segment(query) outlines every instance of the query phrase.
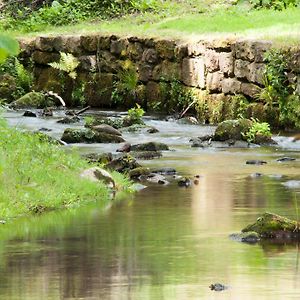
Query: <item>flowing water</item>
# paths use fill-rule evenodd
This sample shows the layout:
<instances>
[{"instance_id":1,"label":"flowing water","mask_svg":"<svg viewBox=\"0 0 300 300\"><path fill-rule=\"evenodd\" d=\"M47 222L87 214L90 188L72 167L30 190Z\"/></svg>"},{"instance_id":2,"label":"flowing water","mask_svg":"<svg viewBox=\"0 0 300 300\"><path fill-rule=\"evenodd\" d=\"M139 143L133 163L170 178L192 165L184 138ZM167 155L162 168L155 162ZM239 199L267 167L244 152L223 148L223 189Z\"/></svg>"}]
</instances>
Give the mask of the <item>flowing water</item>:
<instances>
[{"instance_id":1,"label":"flowing water","mask_svg":"<svg viewBox=\"0 0 300 300\"><path fill-rule=\"evenodd\" d=\"M288 189L282 184L289 180L300 180L300 142L293 143L289 137L276 136L279 146L273 147L242 149L202 149L190 147L189 139L212 131L213 127L185 125L149 119L147 123L159 128L160 134L124 134L125 138L132 143L154 140L167 143L175 151L165 152L162 158L150 161L142 161L143 165L154 167L173 167L182 175L192 177L200 174L199 184L188 188L180 188L174 183L164 186L152 184L135 195L130 195L106 208L94 203L78 209L50 213L40 217L18 219L11 224L3 225L0 246L0 299L111 299L115 300L136 299L174 299L178 300L193 299L300 299L299 245L280 243L273 244L263 243L252 245L232 241L227 236L253 222L262 212L269 211L296 219L298 214L299 189ZM20 113L6 113L10 125L35 130L41 127L52 128L51 135L60 136L64 128L70 126L56 124L55 120L22 118ZM119 145L76 145L81 152L115 151ZM227 290L220 292L210 291L209 285L218 282L230 286ZM245 165L247 159L262 159L269 163L261 166ZM295 157L296 161L280 163L275 160L284 156ZM262 177L250 177L255 172L263 173Z\"/></svg>"}]
</instances>

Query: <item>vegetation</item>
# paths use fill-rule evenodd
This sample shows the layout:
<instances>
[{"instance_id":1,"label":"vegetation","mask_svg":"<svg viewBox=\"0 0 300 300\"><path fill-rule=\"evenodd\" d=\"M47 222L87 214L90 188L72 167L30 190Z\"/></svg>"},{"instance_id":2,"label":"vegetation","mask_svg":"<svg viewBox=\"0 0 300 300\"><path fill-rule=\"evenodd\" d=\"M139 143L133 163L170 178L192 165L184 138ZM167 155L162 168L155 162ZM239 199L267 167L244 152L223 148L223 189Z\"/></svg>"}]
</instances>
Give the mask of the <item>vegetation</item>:
<instances>
[{"instance_id":1,"label":"vegetation","mask_svg":"<svg viewBox=\"0 0 300 300\"><path fill-rule=\"evenodd\" d=\"M260 135L266 137L271 137L272 135L269 124L265 122L260 122L257 120L252 118L252 124L250 128L243 136L247 141L249 143L254 143L257 136L258 135Z\"/></svg>"},{"instance_id":2,"label":"vegetation","mask_svg":"<svg viewBox=\"0 0 300 300\"><path fill-rule=\"evenodd\" d=\"M132 123L137 124L143 124L142 118L145 112L141 107L140 105L136 103L136 107L128 110L128 117L131 121Z\"/></svg>"},{"instance_id":3,"label":"vegetation","mask_svg":"<svg viewBox=\"0 0 300 300\"><path fill-rule=\"evenodd\" d=\"M19 52L19 46L17 41L11 38L6 35L0 34L0 63L3 63L8 56L11 55L17 55Z\"/></svg>"}]
</instances>

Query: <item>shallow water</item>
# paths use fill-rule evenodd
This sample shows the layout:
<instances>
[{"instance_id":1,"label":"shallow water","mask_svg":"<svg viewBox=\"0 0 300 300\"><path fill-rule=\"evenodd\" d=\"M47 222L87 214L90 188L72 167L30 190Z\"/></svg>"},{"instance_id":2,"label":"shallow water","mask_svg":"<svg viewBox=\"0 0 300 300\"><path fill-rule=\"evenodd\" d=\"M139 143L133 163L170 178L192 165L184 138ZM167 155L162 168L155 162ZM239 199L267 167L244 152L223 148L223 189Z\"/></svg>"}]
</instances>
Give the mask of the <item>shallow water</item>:
<instances>
[{"instance_id":1,"label":"shallow water","mask_svg":"<svg viewBox=\"0 0 300 300\"><path fill-rule=\"evenodd\" d=\"M199 184L186 189L177 187L175 183L165 186L152 185L135 195L131 195L108 208L101 207L96 203L78 209L47 214L41 217L20 219L11 224L3 225L0 247L0 299L179 299L300 299L299 249L297 244L263 244L249 245L229 240L228 235L239 230L256 219L262 212L269 211L297 219L296 199L300 200L299 189L289 189L282 184L289 180L300 180L300 142L292 143L289 137L277 136L280 145L270 148L232 149L199 149L190 147L188 139L214 131L212 127L179 125L174 122L147 120L148 123L160 129L160 133L151 135L139 134L125 134L125 139L133 143L153 140L165 142L175 151L165 152L162 159L141 162L150 167L164 166L175 167L180 175L191 176L200 175ZM34 130L44 127L53 128L52 135L58 137L67 125L58 125L52 120L44 119L20 118L20 113L6 113L10 124ZM115 151L120 145L98 145L77 145L81 152L102 151ZM209 284L219 282L229 286L227 290L220 293L209 290ZM245 165L247 159L263 159L269 163L261 166ZM280 163L275 160L283 156L296 157L296 161ZM262 177L254 178L249 175L256 172L263 173Z\"/></svg>"}]
</instances>

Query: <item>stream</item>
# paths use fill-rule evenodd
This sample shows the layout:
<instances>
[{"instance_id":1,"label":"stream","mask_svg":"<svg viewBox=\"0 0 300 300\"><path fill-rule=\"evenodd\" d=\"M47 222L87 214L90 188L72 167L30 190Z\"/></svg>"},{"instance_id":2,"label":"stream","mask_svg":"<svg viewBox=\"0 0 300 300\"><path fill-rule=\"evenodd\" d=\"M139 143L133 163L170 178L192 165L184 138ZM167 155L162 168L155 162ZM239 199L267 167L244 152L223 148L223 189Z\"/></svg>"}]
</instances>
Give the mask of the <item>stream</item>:
<instances>
[{"instance_id":1,"label":"stream","mask_svg":"<svg viewBox=\"0 0 300 300\"><path fill-rule=\"evenodd\" d=\"M296 220L300 203L300 187L288 188L283 184L290 180L300 180L300 141L292 142L292 137L278 135L273 138L278 142L277 146L236 149L191 148L190 138L212 133L215 128L210 126L181 125L173 121L166 121L148 117L145 123L159 129L159 133L152 134L138 133L123 133L124 139L132 144L153 141L165 142L173 151L165 151L160 159L140 161L143 166L154 167L171 167L176 169L178 174L192 178L200 174L199 184L186 188L181 188L174 182L168 185L148 184L147 188L116 202L110 207L103 207L97 203L92 203L80 208L48 213L42 216L18 219L2 228L0 247L0 299L76 299L143 300L244 299L300 299L299 243L273 243L263 242L256 244L239 243L228 238L229 234L239 231L267 210ZM82 124L66 125L55 123L63 114L50 119L22 117L22 112L5 112L4 116L10 125L35 131L42 127L53 129L49 134L57 138L61 137L64 128L82 126ZM115 152L120 144L78 144L72 146L82 153L97 152ZM209 290L210 284L219 282L229 287L225 291L217 292ZM257 159L268 161L265 165L247 165L246 160ZM296 161L278 162L277 159L286 156L294 157ZM263 173L260 177L250 176L254 173ZM114 116L115 112L104 112Z\"/></svg>"}]
</instances>

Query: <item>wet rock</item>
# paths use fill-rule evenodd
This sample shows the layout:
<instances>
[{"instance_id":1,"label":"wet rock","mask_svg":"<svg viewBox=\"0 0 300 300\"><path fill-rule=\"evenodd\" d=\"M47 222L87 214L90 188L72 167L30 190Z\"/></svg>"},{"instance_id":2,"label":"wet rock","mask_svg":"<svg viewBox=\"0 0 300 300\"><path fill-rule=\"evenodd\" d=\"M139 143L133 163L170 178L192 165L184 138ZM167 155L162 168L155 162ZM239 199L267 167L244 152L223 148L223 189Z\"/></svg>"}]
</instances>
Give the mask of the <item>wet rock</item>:
<instances>
[{"instance_id":1,"label":"wet rock","mask_svg":"<svg viewBox=\"0 0 300 300\"><path fill-rule=\"evenodd\" d=\"M95 163L106 164L113 160L112 153L90 153L88 154L83 154L82 157L86 160L91 163Z\"/></svg>"},{"instance_id":2,"label":"wet rock","mask_svg":"<svg viewBox=\"0 0 300 300\"><path fill-rule=\"evenodd\" d=\"M243 233L248 232L254 232L258 233L261 238L281 238L283 237L288 238L299 237L299 226L298 222L272 213L265 213L254 222L254 223L247 226L242 230Z\"/></svg>"},{"instance_id":3,"label":"wet rock","mask_svg":"<svg viewBox=\"0 0 300 300\"><path fill-rule=\"evenodd\" d=\"M182 118L177 121L178 124L189 125L197 125L199 124L198 120L194 117L189 116L191 117L186 117Z\"/></svg>"},{"instance_id":4,"label":"wet rock","mask_svg":"<svg viewBox=\"0 0 300 300\"><path fill-rule=\"evenodd\" d=\"M154 173L162 175L174 175L178 172L173 168L168 167L165 167L161 168L152 170L152 173Z\"/></svg>"},{"instance_id":5,"label":"wet rock","mask_svg":"<svg viewBox=\"0 0 300 300\"><path fill-rule=\"evenodd\" d=\"M297 159L290 157L283 157L276 160L278 162L285 162L294 161Z\"/></svg>"},{"instance_id":6,"label":"wet rock","mask_svg":"<svg viewBox=\"0 0 300 300\"><path fill-rule=\"evenodd\" d=\"M132 145L131 148L132 151L158 151L169 150L169 148L166 144L157 142L149 142L147 143Z\"/></svg>"},{"instance_id":7,"label":"wet rock","mask_svg":"<svg viewBox=\"0 0 300 300\"><path fill-rule=\"evenodd\" d=\"M43 109L42 114L43 117L52 117L53 115L53 109L51 107L47 107Z\"/></svg>"},{"instance_id":8,"label":"wet rock","mask_svg":"<svg viewBox=\"0 0 300 300\"><path fill-rule=\"evenodd\" d=\"M300 188L300 180L290 180L285 182L284 181L283 185L288 188L295 189Z\"/></svg>"},{"instance_id":9,"label":"wet rock","mask_svg":"<svg viewBox=\"0 0 300 300\"><path fill-rule=\"evenodd\" d=\"M113 135L121 136L123 134L120 131L111 126L107 124L102 124L100 125L92 126L92 130L93 130L97 132L102 133L100 132L107 133Z\"/></svg>"},{"instance_id":10,"label":"wet rock","mask_svg":"<svg viewBox=\"0 0 300 300\"><path fill-rule=\"evenodd\" d=\"M191 139L190 142L192 142L192 143L191 147L196 148L206 148L211 146L212 145L212 141L210 140L203 140L199 138L193 138L195 139Z\"/></svg>"},{"instance_id":11,"label":"wet rock","mask_svg":"<svg viewBox=\"0 0 300 300\"><path fill-rule=\"evenodd\" d=\"M49 100L43 93L39 92L32 92L28 93L16 100L11 103L10 106L15 109L30 108L43 108L53 106L55 105L53 101Z\"/></svg>"},{"instance_id":12,"label":"wet rock","mask_svg":"<svg viewBox=\"0 0 300 300\"><path fill-rule=\"evenodd\" d=\"M228 289L228 287L220 283L213 283L215 284L211 284L209 287L210 289L218 292L221 291Z\"/></svg>"},{"instance_id":13,"label":"wet rock","mask_svg":"<svg viewBox=\"0 0 300 300\"><path fill-rule=\"evenodd\" d=\"M33 111L26 110L23 115L25 117L37 117L36 113L32 112Z\"/></svg>"},{"instance_id":14,"label":"wet rock","mask_svg":"<svg viewBox=\"0 0 300 300\"><path fill-rule=\"evenodd\" d=\"M262 160L248 160L247 159L246 164L253 165L260 165L267 164L267 162Z\"/></svg>"},{"instance_id":15,"label":"wet rock","mask_svg":"<svg viewBox=\"0 0 300 300\"><path fill-rule=\"evenodd\" d=\"M122 132L140 132L147 127L146 126L145 124L134 124L127 127L123 127L122 130L121 128Z\"/></svg>"},{"instance_id":16,"label":"wet rock","mask_svg":"<svg viewBox=\"0 0 300 300\"><path fill-rule=\"evenodd\" d=\"M116 152L130 152L131 148L131 144L129 143L125 143L125 144L121 146L121 147L116 150Z\"/></svg>"},{"instance_id":17,"label":"wet rock","mask_svg":"<svg viewBox=\"0 0 300 300\"><path fill-rule=\"evenodd\" d=\"M69 124L76 123L80 121L80 118L77 116L73 116L69 117L66 117L57 121L57 123L64 124Z\"/></svg>"},{"instance_id":18,"label":"wet rock","mask_svg":"<svg viewBox=\"0 0 300 300\"><path fill-rule=\"evenodd\" d=\"M134 183L131 187L132 190L137 191L137 192L142 190L148 187L144 185L139 183Z\"/></svg>"},{"instance_id":19,"label":"wet rock","mask_svg":"<svg viewBox=\"0 0 300 300\"><path fill-rule=\"evenodd\" d=\"M140 176L145 175L149 175L150 173L150 169L148 168L143 167L140 167L130 170L128 176L129 174L130 179L138 179Z\"/></svg>"},{"instance_id":20,"label":"wet rock","mask_svg":"<svg viewBox=\"0 0 300 300\"><path fill-rule=\"evenodd\" d=\"M251 232L235 233L230 235L229 238L235 241L247 243L253 244L258 242L260 239L260 238L258 233L253 231L254 232L249 231Z\"/></svg>"},{"instance_id":21,"label":"wet rock","mask_svg":"<svg viewBox=\"0 0 300 300\"><path fill-rule=\"evenodd\" d=\"M115 170L121 173L129 172L129 171L137 168L142 166L133 158L133 157L128 154L125 154L125 155L119 158L113 160L104 166L106 167L106 168Z\"/></svg>"},{"instance_id":22,"label":"wet rock","mask_svg":"<svg viewBox=\"0 0 300 300\"><path fill-rule=\"evenodd\" d=\"M244 135L248 132L252 125L252 121L247 119L242 119L238 120L227 120L222 122L217 126L213 139L215 141L238 140L242 140L244 139Z\"/></svg>"},{"instance_id":23,"label":"wet rock","mask_svg":"<svg viewBox=\"0 0 300 300\"><path fill-rule=\"evenodd\" d=\"M42 132L51 132L52 130L52 129L41 127L43 128L41 128L37 131Z\"/></svg>"},{"instance_id":24,"label":"wet rock","mask_svg":"<svg viewBox=\"0 0 300 300\"><path fill-rule=\"evenodd\" d=\"M131 155L137 159L148 160L149 160L162 157L162 153L159 151L142 151L140 152L131 152Z\"/></svg>"},{"instance_id":25,"label":"wet rock","mask_svg":"<svg viewBox=\"0 0 300 300\"><path fill-rule=\"evenodd\" d=\"M263 177L263 174L261 173L253 173L249 176L252 178L259 178Z\"/></svg>"},{"instance_id":26,"label":"wet rock","mask_svg":"<svg viewBox=\"0 0 300 300\"><path fill-rule=\"evenodd\" d=\"M165 183L167 184L167 180L166 179L163 175L152 173L151 173L145 177L146 180L153 183L158 183L156 184L160 183L160 184L164 182Z\"/></svg>"},{"instance_id":27,"label":"wet rock","mask_svg":"<svg viewBox=\"0 0 300 300\"><path fill-rule=\"evenodd\" d=\"M264 134L258 134L258 132L255 136L254 143L259 145L266 146L276 145L277 143L277 142L273 140L270 136L262 135Z\"/></svg>"},{"instance_id":28,"label":"wet rock","mask_svg":"<svg viewBox=\"0 0 300 300\"><path fill-rule=\"evenodd\" d=\"M120 128L124 127L123 122L124 121L120 118L101 117L94 117L96 118L92 118L89 122L85 124L85 128L86 127L92 128L91 127L103 124L106 124L111 126L116 129L120 129Z\"/></svg>"},{"instance_id":29,"label":"wet rock","mask_svg":"<svg viewBox=\"0 0 300 300\"><path fill-rule=\"evenodd\" d=\"M96 132L90 129L82 129L66 128L61 139L67 143L120 143L125 141L122 137L105 133L102 133Z\"/></svg>"},{"instance_id":30,"label":"wet rock","mask_svg":"<svg viewBox=\"0 0 300 300\"><path fill-rule=\"evenodd\" d=\"M147 129L147 132L151 134L153 134L159 132L159 130L158 129L154 127L149 127L151 128Z\"/></svg>"},{"instance_id":31,"label":"wet rock","mask_svg":"<svg viewBox=\"0 0 300 300\"><path fill-rule=\"evenodd\" d=\"M195 185L198 185L200 181L198 179L194 179L193 182Z\"/></svg>"},{"instance_id":32,"label":"wet rock","mask_svg":"<svg viewBox=\"0 0 300 300\"><path fill-rule=\"evenodd\" d=\"M167 185L170 183L166 180L158 180L158 182L157 183L161 185Z\"/></svg>"},{"instance_id":33,"label":"wet rock","mask_svg":"<svg viewBox=\"0 0 300 300\"><path fill-rule=\"evenodd\" d=\"M191 186L191 182L192 183L190 179L186 177L184 177L178 181L177 184L179 187L187 187Z\"/></svg>"},{"instance_id":34,"label":"wet rock","mask_svg":"<svg viewBox=\"0 0 300 300\"><path fill-rule=\"evenodd\" d=\"M93 167L83 171L80 175L81 178L84 178L95 182L102 181L108 186L112 188L115 188L115 182L110 173L103 169L99 167Z\"/></svg>"}]
</instances>

